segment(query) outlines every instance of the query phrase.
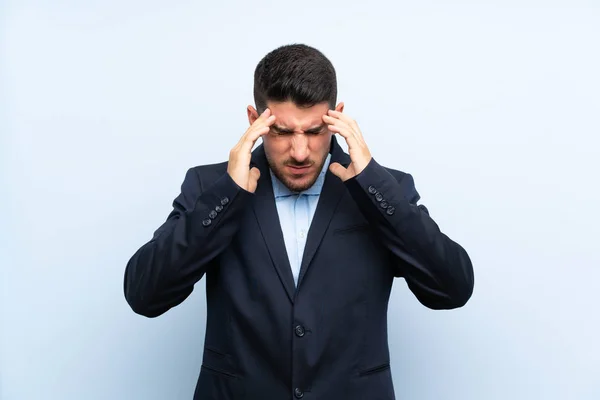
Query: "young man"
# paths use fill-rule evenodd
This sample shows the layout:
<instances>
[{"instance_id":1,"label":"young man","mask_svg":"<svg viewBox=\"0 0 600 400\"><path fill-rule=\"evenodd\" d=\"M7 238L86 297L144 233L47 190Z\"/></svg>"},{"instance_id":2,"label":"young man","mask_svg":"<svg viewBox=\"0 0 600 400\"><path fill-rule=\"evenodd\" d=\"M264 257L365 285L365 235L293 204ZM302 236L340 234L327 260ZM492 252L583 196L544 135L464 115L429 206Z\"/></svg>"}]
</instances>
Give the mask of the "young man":
<instances>
[{"instance_id":1,"label":"young man","mask_svg":"<svg viewBox=\"0 0 600 400\"><path fill-rule=\"evenodd\" d=\"M255 108L248 106L249 128L232 150L227 162L190 168L166 221L133 256L126 267L124 285L126 299L136 313L156 318L187 298L199 280L206 275L207 321L203 360L194 398L203 400L356 399L394 399L387 335L387 306L394 277L403 277L419 302L432 309L452 309L465 305L473 291L473 268L465 249L442 233L424 206L416 204L420 197L409 174L381 166L374 160L356 122L343 113L343 103L337 104L336 70L320 51L304 45L282 46L265 56L257 66L254 79ZM347 155L336 142L336 133L348 143ZM253 151L253 146L261 136L264 142Z\"/></svg>"}]
</instances>

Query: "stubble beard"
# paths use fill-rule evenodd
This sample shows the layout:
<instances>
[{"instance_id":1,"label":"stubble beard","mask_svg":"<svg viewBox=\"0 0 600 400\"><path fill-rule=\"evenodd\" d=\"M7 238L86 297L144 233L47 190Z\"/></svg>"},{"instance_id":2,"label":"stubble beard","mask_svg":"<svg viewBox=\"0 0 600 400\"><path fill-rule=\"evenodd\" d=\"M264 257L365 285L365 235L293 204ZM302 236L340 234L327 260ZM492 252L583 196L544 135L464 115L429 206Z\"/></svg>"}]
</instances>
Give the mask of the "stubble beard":
<instances>
[{"instance_id":1,"label":"stubble beard","mask_svg":"<svg viewBox=\"0 0 600 400\"><path fill-rule=\"evenodd\" d=\"M293 160L287 160L283 162L281 166L277 165L267 156L267 160L269 167L277 179L283 183L290 191L295 192L301 192L308 189L313 186L318 178L326 160L328 154L325 154L322 158L318 164L313 164L312 167L317 166L317 168L312 172L313 176L305 183L300 185L293 180L288 178L283 172L283 169L288 165L294 165ZM302 178L306 180L306 176Z\"/></svg>"}]
</instances>

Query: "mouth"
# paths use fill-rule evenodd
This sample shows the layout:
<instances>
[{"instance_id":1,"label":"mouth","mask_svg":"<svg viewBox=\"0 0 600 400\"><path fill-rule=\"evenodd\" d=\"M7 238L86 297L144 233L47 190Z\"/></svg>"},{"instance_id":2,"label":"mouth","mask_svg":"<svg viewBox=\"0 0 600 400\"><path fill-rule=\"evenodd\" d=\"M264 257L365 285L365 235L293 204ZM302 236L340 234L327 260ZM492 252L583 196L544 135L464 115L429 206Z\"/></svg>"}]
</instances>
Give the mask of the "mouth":
<instances>
[{"instance_id":1,"label":"mouth","mask_svg":"<svg viewBox=\"0 0 600 400\"><path fill-rule=\"evenodd\" d=\"M287 168L292 174L297 175L302 175L309 171L311 166L310 165L296 166L291 165L287 165Z\"/></svg>"}]
</instances>

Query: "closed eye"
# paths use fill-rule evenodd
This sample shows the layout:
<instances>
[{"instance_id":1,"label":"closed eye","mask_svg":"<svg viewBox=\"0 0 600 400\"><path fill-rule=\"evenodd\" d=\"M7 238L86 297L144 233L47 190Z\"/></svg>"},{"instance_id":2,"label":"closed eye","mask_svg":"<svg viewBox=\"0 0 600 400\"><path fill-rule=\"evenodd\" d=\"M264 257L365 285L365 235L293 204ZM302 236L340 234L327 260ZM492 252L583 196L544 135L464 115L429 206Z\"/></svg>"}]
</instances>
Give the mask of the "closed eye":
<instances>
[{"instance_id":1,"label":"closed eye","mask_svg":"<svg viewBox=\"0 0 600 400\"><path fill-rule=\"evenodd\" d=\"M294 133L294 131L289 129L287 129L273 125L272 127L271 125L271 132L276 135L289 135ZM323 132L326 126L327 125L321 125L321 126L309 129L303 132L308 135L317 135Z\"/></svg>"},{"instance_id":2,"label":"closed eye","mask_svg":"<svg viewBox=\"0 0 600 400\"><path fill-rule=\"evenodd\" d=\"M319 134L323 132L326 126L325 125L321 125L321 126L314 128L309 129L305 131L305 133L311 135L315 135Z\"/></svg>"},{"instance_id":3,"label":"closed eye","mask_svg":"<svg viewBox=\"0 0 600 400\"><path fill-rule=\"evenodd\" d=\"M271 129L272 132L277 135L288 135L293 133L293 130L286 129L275 126L272 126Z\"/></svg>"}]
</instances>

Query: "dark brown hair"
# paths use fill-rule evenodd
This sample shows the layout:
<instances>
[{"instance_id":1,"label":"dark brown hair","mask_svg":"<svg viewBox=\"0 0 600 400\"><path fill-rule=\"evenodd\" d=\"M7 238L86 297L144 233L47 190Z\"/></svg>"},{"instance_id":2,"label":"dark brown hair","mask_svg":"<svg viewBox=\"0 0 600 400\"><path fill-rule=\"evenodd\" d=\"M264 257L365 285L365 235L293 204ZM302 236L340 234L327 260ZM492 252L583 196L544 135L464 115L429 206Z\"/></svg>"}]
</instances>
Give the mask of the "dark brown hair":
<instances>
[{"instance_id":1,"label":"dark brown hair","mask_svg":"<svg viewBox=\"0 0 600 400\"><path fill-rule=\"evenodd\" d=\"M257 65L254 75L254 92L255 106L260 114L267 108L267 101L291 101L299 107L309 107L319 103L328 102L331 108L335 107L337 95L337 82L335 69L330 61L319 50L303 44L292 44L279 47L266 55Z\"/></svg>"}]
</instances>

